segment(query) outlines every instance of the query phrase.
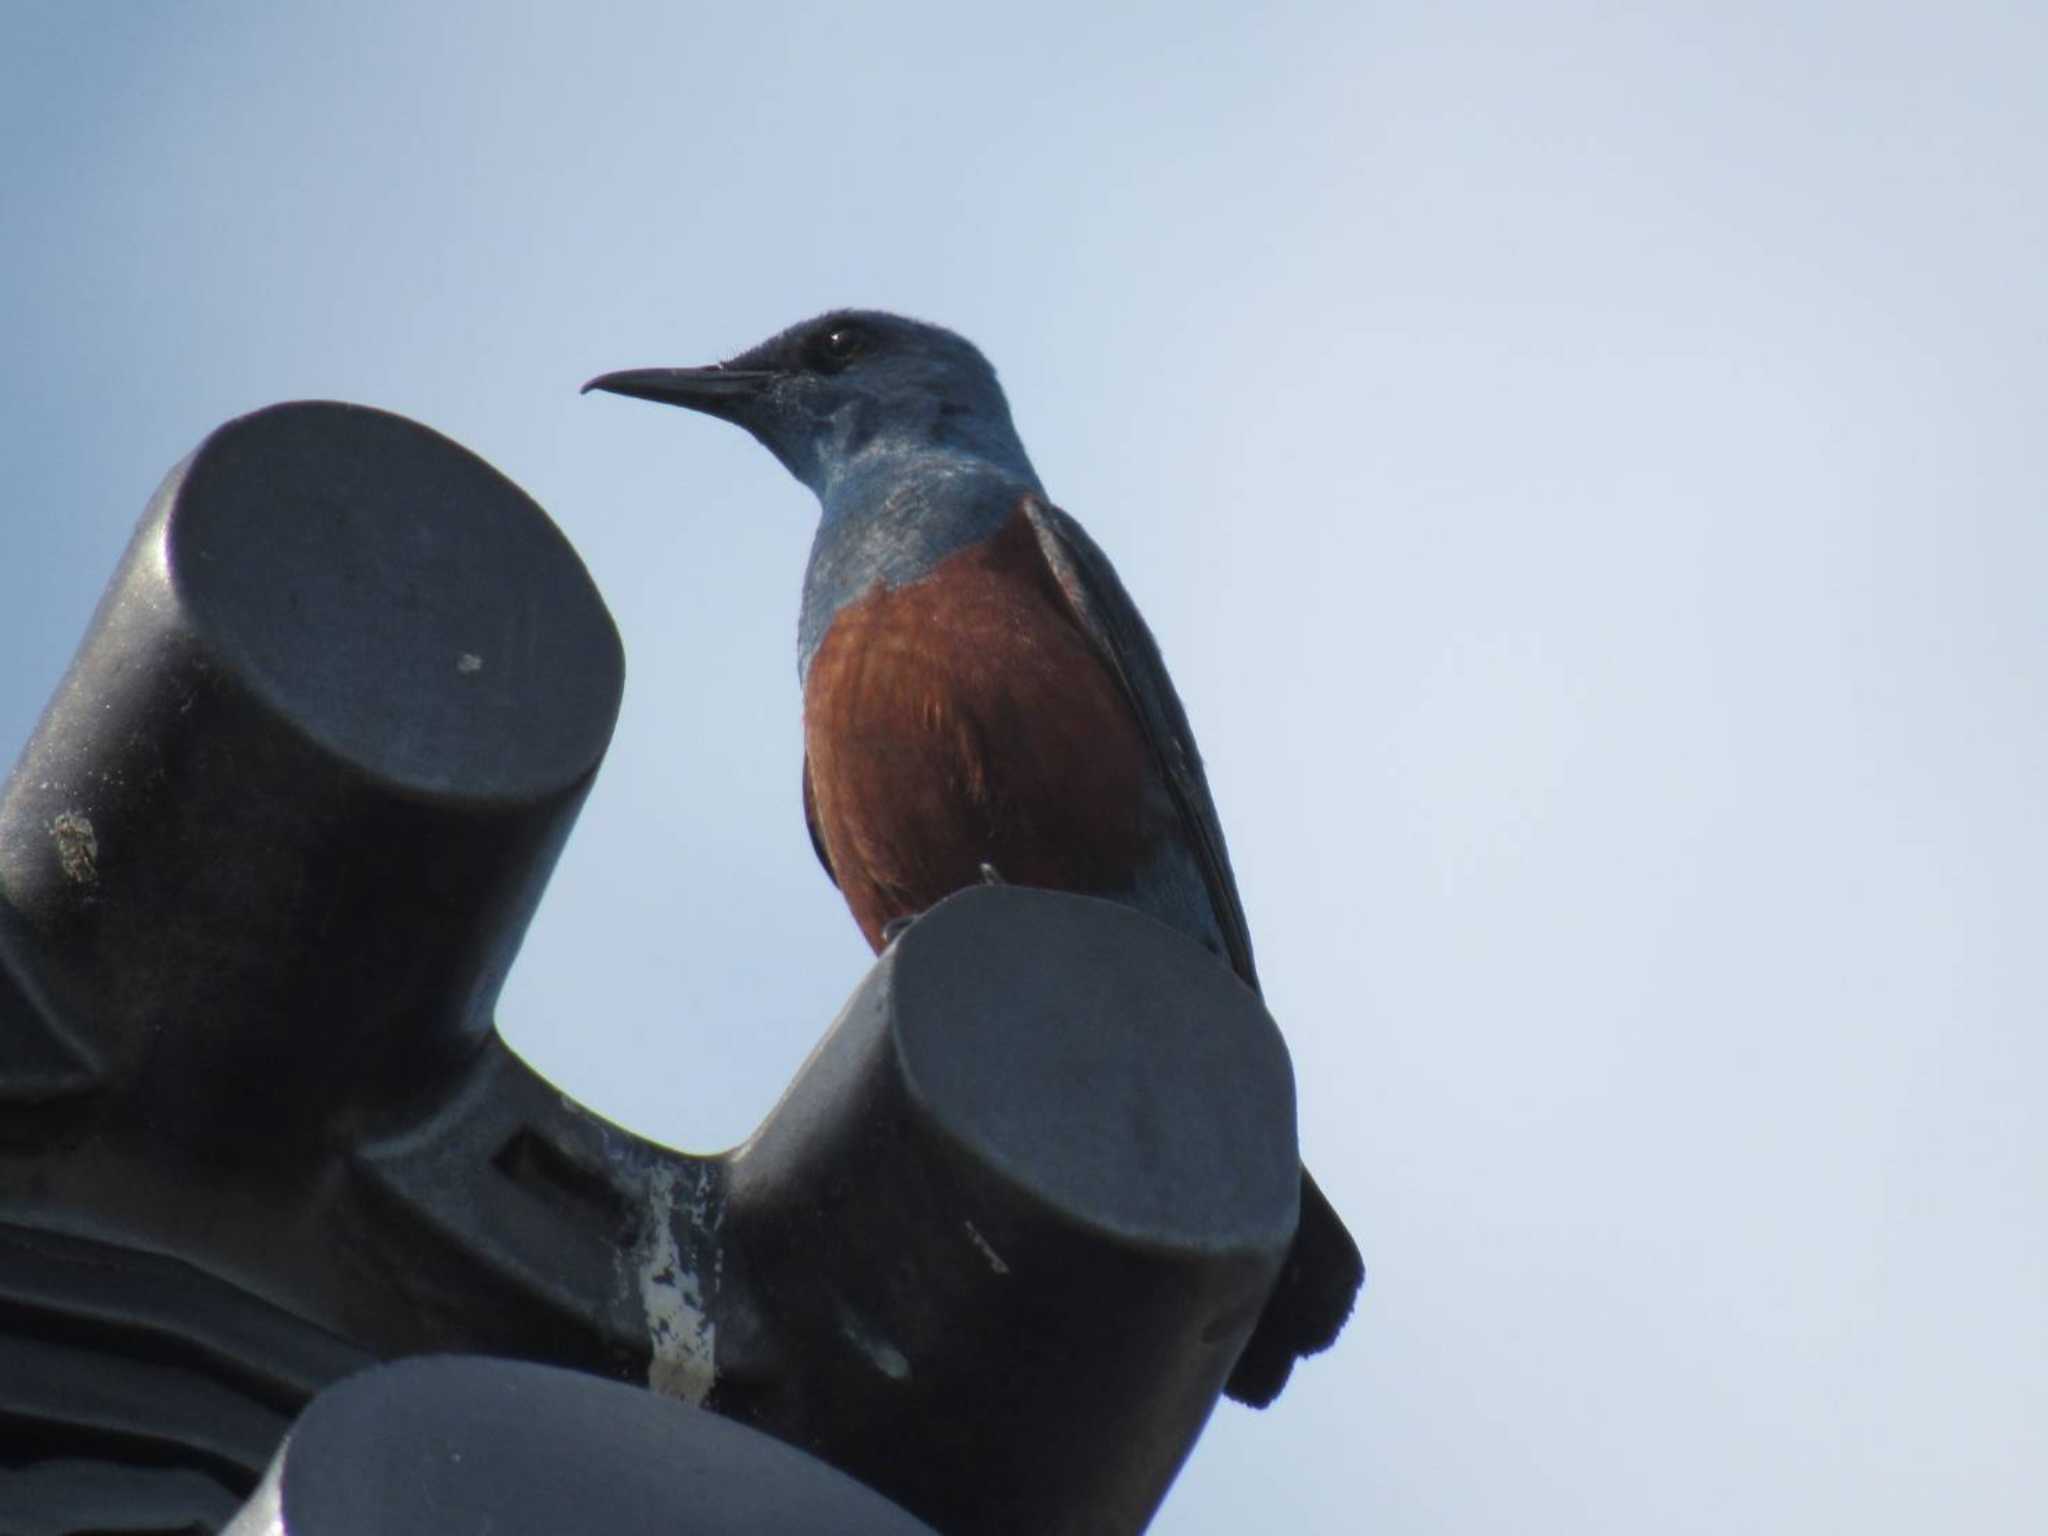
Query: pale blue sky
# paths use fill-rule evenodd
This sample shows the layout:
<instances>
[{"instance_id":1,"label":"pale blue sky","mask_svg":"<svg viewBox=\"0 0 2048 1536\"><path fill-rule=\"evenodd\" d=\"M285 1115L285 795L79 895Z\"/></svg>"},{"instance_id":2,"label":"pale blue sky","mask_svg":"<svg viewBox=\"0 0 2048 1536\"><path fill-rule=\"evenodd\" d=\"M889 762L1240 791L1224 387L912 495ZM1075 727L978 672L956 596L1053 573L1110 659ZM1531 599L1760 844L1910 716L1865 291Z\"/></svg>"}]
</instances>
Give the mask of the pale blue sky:
<instances>
[{"instance_id":1,"label":"pale blue sky","mask_svg":"<svg viewBox=\"0 0 2048 1536\"><path fill-rule=\"evenodd\" d=\"M794 619L812 503L762 450L725 425L574 389L600 370L714 359L828 304L895 306L962 329L997 362L1046 485L1107 547L1156 627L1207 754L1275 1010L1295 1051L1306 1154L1366 1248L1371 1286L1348 1335L1263 1416L1223 1406L1155 1526L1160 1532L2033 1532L2048 1507L2048 1116L2043 573L2048 573L2048 12L2033 4L1038 6L996 15L953 6L0 4L0 442L9 482L0 568L0 752L25 738L156 480L222 418L284 397L346 397L406 412L478 450L541 499L585 556L625 635L631 678L613 751L503 999L504 1032L565 1090L640 1131L697 1151L733 1144L760 1119L867 963L798 815Z\"/></svg>"}]
</instances>

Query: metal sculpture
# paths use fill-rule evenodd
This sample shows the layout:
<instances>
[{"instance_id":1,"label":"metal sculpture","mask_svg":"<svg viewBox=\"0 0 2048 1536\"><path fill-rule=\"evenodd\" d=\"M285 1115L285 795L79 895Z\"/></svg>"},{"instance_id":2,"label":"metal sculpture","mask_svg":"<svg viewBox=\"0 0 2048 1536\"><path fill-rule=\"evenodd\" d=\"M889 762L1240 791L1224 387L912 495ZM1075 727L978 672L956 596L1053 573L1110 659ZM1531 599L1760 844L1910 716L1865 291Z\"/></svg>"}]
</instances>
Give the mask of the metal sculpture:
<instances>
[{"instance_id":1,"label":"metal sculpture","mask_svg":"<svg viewBox=\"0 0 2048 1536\"><path fill-rule=\"evenodd\" d=\"M496 993L608 744L623 677L618 636L580 561L540 509L481 459L411 421L358 406L299 402L229 422L172 473L148 508L65 680L0 796L0 1531L218 1529L251 1496L308 1401L381 1361L453 1351L534 1361L655 1389L646 1413L724 1416L830 1463L943 1533L1140 1530L1194 1441L1274 1282L1296 1224L1298 1165L1286 1050L1257 999L1176 932L1121 906L1007 886L964 892L925 916L882 956L758 1134L734 1154L693 1158L647 1142L566 1100L507 1049L491 1025ZM535 1503L511 1456L496 1491L505 1530L539 1529ZM495 1368L467 1378L378 1373L338 1391L445 1394ZM715 1050L720 1024L677 1019Z\"/></svg>"}]
</instances>

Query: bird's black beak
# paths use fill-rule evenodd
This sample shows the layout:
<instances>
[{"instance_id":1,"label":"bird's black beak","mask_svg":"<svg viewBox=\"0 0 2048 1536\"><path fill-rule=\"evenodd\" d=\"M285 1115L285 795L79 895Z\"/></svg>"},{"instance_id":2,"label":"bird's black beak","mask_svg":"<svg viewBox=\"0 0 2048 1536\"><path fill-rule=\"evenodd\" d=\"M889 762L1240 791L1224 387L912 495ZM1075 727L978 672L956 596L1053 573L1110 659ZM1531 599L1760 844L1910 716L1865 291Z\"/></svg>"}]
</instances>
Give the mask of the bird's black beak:
<instances>
[{"instance_id":1,"label":"bird's black beak","mask_svg":"<svg viewBox=\"0 0 2048 1536\"><path fill-rule=\"evenodd\" d=\"M582 386L582 393L599 390L671 405L678 405L728 419L736 419L776 376L774 370L729 368L717 364L709 367L636 369L610 373L593 378Z\"/></svg>"}]
</instances>

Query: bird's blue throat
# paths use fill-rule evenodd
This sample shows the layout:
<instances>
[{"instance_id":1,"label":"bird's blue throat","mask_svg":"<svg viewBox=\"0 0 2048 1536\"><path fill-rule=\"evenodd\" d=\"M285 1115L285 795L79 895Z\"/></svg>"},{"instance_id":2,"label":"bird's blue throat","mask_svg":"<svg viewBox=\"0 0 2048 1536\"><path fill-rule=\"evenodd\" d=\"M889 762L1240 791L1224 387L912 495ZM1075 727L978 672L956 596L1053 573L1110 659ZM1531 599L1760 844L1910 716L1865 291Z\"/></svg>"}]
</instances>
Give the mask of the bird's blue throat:
<instances>
[{"instance_id":1,"label":"bird's blue throat","mask_svg":"<svg viewBox=\"0 0 2048 1536\"><path fill-rule=\"evenodd\" d=\"M818 489L822 512L806 571L799 627L799 677L806 680L813 657L838 611L879 584L892 588L917 580L952 553L993 533L1014 511L1020 496L1043 491L1025 453L1012 436L1011 443L968 450L952 446L873 439L848 462L830 467Z\"/></svg>"}]
</instances>

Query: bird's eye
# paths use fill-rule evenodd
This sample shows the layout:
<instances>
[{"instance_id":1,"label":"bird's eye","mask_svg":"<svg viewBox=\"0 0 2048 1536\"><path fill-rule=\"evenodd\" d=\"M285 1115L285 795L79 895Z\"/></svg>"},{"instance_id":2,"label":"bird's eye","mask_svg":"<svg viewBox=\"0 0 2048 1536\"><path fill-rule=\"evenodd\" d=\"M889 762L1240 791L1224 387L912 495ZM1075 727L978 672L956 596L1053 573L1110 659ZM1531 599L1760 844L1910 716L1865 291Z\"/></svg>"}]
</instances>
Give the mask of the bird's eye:
<instances>
[{"instance_id":1,"label":"bird's eye","mask_svg":"<svg viewBox=\"0 0 2048 1536\"><path fill-rule=\"evenodd\" d=\"M858 327L847 326L835 329L822 335L815 345L815 354L818 365L828 370L842 368L857 358L866 349L867 337Z\"/></svg>"}]
</instances>

